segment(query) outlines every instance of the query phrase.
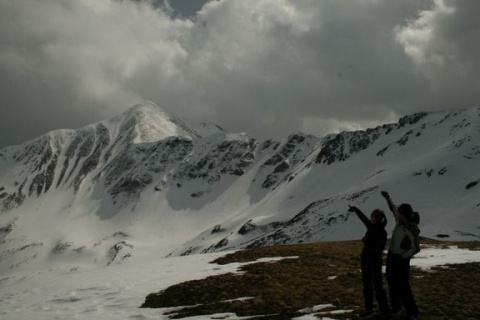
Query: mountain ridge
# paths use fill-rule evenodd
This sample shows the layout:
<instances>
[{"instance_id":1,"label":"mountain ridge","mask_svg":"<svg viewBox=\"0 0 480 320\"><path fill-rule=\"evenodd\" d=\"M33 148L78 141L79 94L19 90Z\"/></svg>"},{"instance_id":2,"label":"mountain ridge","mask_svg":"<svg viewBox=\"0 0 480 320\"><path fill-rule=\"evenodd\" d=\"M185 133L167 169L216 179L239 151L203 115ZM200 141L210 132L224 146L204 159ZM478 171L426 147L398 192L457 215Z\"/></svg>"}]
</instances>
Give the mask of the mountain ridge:
<instances>
[{"instance_id":1,"label":"mountain ridge","mask_svg":"<svg viewBox=\"0 0 480 320\"><path fill-rule=\"evenodd\" d=\"M76 130L55 131L21 145L0 150L0 272L52 264L59 267L74 264L74 268L122 263L139 255L146 255L154 247L168 255L182 255L276 244L355 239L363 232L345 210L351 202L367 210L384 205L378 191L386 189L400 202L409 202L422 213L422 235L433 237L442 234L458 240L479 239L480 220L477 216L480 174L474 163L480 158L480 108L432 113L420 113L403 117L397 122L365 130L332 134L322 138L299 133L290 135L281 141L268 140L260 141L244 133L227 133L217 126L203 126L204 130L193 129L182 120L174 118L150 102L144 102L114 118Z\"/></svg>"}]
</instances>

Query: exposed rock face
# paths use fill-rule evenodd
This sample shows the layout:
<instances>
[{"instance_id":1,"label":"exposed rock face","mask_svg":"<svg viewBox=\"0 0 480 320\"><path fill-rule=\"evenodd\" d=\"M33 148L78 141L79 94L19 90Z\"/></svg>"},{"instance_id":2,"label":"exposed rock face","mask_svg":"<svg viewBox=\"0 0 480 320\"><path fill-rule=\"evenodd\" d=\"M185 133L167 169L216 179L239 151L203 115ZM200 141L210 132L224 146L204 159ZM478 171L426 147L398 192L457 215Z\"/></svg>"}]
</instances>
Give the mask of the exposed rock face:
<instances>
[{"instance_id":1,"label":"exposed rock face","mask_svg":"<svg viewBox=\"0 0 480 320\"><path fill-rule=\"evenodd\" d=\"M322 148L316 160L317 163L323 163L328 165L340 161L345 161L353 155L368 148L379 138L383 135L387 135L394 130L399 130L407 126L415 124L428 114L426 113L419 113L401 118L397 124L386 125L373 129L369 129L365 131L345 132L335 135L331 135L326 138L322 144ZM403 137L395 142L400 145L405 145L413 131L409 130ZM380 156L385 153L389 146L387 146L376 154Z\"/></svg>"},{"instance_id":2,"label":"exposed rock face","mask_svg":"<svg viewBox=\"0 0 480 320\"><path fill-rule=\"evenodd\" d=\"M261 186L266 189L274 189L280 184L293 180L301 167L312 164L304 162L313 154L317 154L314 163L327 165L346 161L353 156L371 147L378 139L389 136L393 132L407 128L400 138L386 144L375 155L383 156L396 145L400 147L421 136L426 124L415 126L428 113L419 113L401 118L398 123L382 126L364 131L344 132L321 139L311 136L299 134L290 135L284 143L269 140L259 143L256 139L243 135L228 136L222 133L203 138L179 120L171 118L162 110L149 104L136 106L117 118L78 130L64 130L50 133L36 140L15 148L13 153L2 152L3 158L10 157L18 165L22 165L21 171L4 184L11 184L0 188L0 211L8 211L20 206L27 197L37 197L56 188L66 188L78 192L82 184L86 179L95 183L102 181L113 198L123 194L130 198L138 196L144 189L153 185L159 191L172 186L181 187L188 180L201 180L210 185L220 181L224 175L241 176L268 154L268 158L261 164L257 179L261 179ZM469 127L473 121L464 117L450 128L451 133ZM458 149L472 138L467 135L453 142L452 147ZM458 112L449 113L433 126L438 126L452 117L458 116ZM480 154L480 147L476 146L467 157L472 158ZM191 196L200 198L205 191L197 190ZM175 135L178 131L185 135Z\"/></svg>"}]
</instances>

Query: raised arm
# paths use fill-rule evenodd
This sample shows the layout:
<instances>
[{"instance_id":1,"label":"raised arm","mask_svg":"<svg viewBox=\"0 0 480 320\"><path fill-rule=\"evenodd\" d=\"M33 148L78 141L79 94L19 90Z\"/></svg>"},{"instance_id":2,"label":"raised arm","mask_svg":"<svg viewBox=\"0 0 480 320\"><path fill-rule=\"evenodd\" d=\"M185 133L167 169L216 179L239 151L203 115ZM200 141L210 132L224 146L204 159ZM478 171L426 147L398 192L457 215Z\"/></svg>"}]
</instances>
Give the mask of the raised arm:
<instances>
[{"instance_id":1,"label":"raised arm","mask_svg":"<svg viewBox=\"0 0 480 320\"><path fill-rule=\"evenodd\" d=\"M393 202L388 192L384 191L381 191L381 195L384 197L387 202L388 206L390 210L393 214L396 221L398 221L397 217L398 213L397 207Z\"/></svg>"},{"instance_id":2,"label":"raised arm","mask_svg":"<svg viewBox=\"0 0 480 320\"><path fill-rule=\"evenodd\" d=\"M354 206L349 206L349 210L347 211L354 212L364 224L367 228L370 228L372 224L371 222L361 210Z\"/></svg>"}]
</instances>

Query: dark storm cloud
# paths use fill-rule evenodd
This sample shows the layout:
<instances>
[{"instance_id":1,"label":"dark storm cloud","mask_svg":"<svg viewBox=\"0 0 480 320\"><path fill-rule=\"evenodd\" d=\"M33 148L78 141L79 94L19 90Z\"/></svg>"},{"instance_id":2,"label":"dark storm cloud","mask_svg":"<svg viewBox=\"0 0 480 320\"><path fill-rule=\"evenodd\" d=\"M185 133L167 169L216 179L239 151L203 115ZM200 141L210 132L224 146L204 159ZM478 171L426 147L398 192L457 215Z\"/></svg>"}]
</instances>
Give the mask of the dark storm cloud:
<instances>
[{"instance_id":1,"label":"dark storm cloud","mask_svg":"<svg viewBox=\"0 0 480 320\"><path fill-rule=\"evenodd\" d=\"M199 121L216 122L231 131L245 131L261 137L284 137L295 130L321 135L334 131L361 128L396 119L400 115L425 110L469 107L479 103L479 41L480 21L474 16L480 9L478 0L357 0L353 1L283 0L164 1L54 0L21 0L0 3L0 146L20 142L49 130L61 127L76 127L115 115L142 99L151 100L172 113Z\"/></svg>"}]
</instances>

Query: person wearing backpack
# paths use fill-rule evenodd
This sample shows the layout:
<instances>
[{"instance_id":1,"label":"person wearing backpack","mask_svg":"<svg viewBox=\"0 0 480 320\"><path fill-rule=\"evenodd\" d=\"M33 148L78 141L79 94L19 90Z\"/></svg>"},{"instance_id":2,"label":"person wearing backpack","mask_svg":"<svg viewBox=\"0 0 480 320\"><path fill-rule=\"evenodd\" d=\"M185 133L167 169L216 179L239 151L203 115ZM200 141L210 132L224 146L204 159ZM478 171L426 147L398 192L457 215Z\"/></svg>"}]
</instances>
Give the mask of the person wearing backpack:
<instances>
[{"instance_id":1,"label":"person wearing backpack","mask_svg":"<svg viewBox=\"0 0 480 320\"><path fill-rule=\"evenodd\" d=\"M410 259L420 250L419 243L418 213L414 212L410 204L402 204L397 207L393 202L388 192L382 191L381 194L386 199L387 203L395 218L396 223L391 238L388 251L386 265L386 273L392 314L398 313L403 306L409 319L415 319L419 313L410 284Z\"/></svg>"},{"instance_id":2,"label":"person wearing backpack","mask_svg":"<svg viewBox=\"0 0 480 320\"><path fill-rule=\"evenodd\" d=\"M383 319L390 319L390 311L386 293L383 286L382 264L383 256L383 252L385 248L387 240L387 233L385 229L387 222L384 212L379 209L373 210L369 220L361 210L354 206L349 206L349 212L354 212L367 228L367 231L362 240L364 244L361 254L361 266L365 312L364 315L368 316L373 314L373 299L375 295Z\"/></svg>"}]
</instances>

